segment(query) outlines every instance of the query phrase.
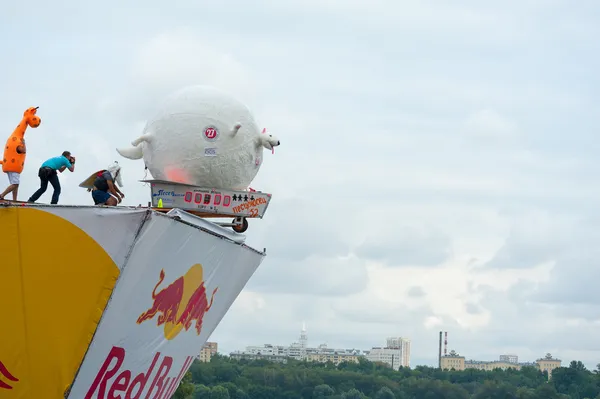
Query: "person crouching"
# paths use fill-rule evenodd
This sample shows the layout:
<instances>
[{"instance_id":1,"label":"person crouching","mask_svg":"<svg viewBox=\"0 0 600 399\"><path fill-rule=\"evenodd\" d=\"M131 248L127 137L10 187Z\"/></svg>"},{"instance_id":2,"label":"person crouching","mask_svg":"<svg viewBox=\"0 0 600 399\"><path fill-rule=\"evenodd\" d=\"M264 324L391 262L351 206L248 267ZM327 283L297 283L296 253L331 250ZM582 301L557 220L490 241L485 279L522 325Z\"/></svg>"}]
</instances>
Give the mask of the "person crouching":
<instances>
[{"instance_id":1,"label":"person crouching","mask_svg":"<svg viewBox=\"0 0 600 399\"><path fill-rule=\"evenodd\" d=\"M94 201L95 205L115 206L122 201L124 195L118 188L117 184L122 187L123 186L121 178L121 168L116 161L105 170L102 170L98 172L93 184L93 188L91 190L91 194Z\"/></svg>"}]
</instances>

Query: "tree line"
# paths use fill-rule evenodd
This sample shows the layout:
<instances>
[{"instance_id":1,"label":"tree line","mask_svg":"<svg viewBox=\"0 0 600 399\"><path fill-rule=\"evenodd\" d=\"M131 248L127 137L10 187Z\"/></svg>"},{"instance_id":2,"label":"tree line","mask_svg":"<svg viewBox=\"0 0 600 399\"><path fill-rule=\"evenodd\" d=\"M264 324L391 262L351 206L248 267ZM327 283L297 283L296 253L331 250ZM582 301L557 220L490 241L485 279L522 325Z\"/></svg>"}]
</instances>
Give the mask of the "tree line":
<instances>
[{"instance_id":1,"label":"tree line","mask_svg":"<svg viewBox=\"0 0 600 399\"><path fill-rule=\"evenodd\" d=\"M385 365L361 359L359 363L344 363L340 364L308 362L289 359L286 364L276 363L265 360L237 360L221 355L214 355L210 362L194 362L173 397L177 399L410 399L600 399L600 364L596 370L590 371L579 361L572 361L568 366L553 370L552 377L548 382L548 374L530 366L515 369L486 371L471 369L463 371L443 371L434 367L418 366L414 369L405 368L395 371Z\"/></svg>"}]
</instances>

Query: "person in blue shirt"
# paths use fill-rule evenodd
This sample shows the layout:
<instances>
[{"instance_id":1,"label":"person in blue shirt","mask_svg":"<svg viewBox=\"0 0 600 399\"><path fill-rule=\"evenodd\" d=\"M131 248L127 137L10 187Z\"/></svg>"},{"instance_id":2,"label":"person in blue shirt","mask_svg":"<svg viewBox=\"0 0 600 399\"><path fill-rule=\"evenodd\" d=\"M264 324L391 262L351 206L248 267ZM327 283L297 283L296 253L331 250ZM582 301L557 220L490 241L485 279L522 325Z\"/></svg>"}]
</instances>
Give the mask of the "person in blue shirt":
<instances>
[{"instance_id":1,"label":"person in blue shirt","mask_svg":"<svg viewBox=\"0 0 600 399\"><path fill-rule=\"evenodd\" d=\"M38 173L40 180L40 188L27 201L32 203L36 201L44 194L47 189L48 183L50 183L54 189L51 201L51 204L57 204L61 192L61 188L58 176L57 171L62 173L65 169L69 169L72 172L74 172L75 164L75 157L73 157L69 151L64 151L61 156L51 158L45 161L41 166Z\"/></svg>"}]
</instances>

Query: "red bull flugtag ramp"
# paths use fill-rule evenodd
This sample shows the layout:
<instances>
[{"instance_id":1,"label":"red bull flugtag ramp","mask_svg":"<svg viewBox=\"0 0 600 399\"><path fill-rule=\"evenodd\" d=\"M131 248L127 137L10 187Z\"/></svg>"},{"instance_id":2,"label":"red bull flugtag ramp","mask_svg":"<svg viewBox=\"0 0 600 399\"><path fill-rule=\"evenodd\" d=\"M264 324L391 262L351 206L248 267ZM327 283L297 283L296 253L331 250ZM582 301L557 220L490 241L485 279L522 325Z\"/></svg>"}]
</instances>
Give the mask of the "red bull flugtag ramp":
<instances>
[{"instance_id":1,"label":"red bull flugtag ramp","mask_svg":"<svg viewBox=\"0 0 600 399\"><path fill-rule=\"evenodd\" d=\"M178 209L164 213L145 208L25 205L11 204L0 208L2 275L0 282L0 300L2 304L2 327L0 331L0 399L47 399L170 398L200 350L266 255L245 245L239 234Z\"/></svg>"}]
</instances>

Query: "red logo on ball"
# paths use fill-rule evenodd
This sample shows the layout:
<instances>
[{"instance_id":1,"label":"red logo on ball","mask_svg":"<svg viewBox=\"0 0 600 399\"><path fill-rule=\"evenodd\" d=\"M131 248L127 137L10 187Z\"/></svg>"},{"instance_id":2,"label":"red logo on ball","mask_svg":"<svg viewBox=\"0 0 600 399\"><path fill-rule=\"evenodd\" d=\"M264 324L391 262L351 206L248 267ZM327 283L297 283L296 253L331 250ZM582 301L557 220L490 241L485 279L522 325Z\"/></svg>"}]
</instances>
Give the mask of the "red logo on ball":
<instances>
[{"instance_id":1,"label":"red logo on ball","mask_svg":"<svg viewBox=\"0 0 600 399\"><path fill-rule=\"evenodd\" d=\"M206 127L204 131L205 138L209 140L214 140L218 136L218 132L216 128L212 127Z\"/></svg>"}]
</instances>

